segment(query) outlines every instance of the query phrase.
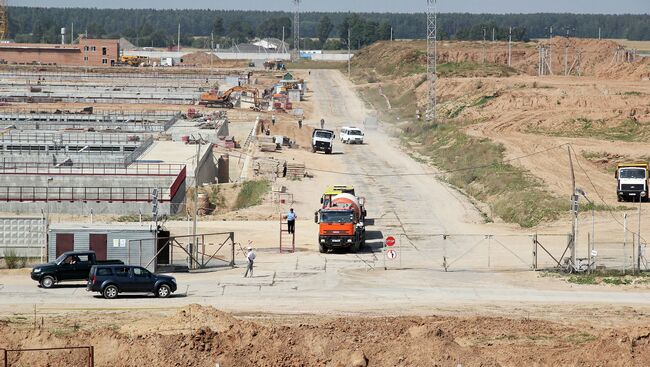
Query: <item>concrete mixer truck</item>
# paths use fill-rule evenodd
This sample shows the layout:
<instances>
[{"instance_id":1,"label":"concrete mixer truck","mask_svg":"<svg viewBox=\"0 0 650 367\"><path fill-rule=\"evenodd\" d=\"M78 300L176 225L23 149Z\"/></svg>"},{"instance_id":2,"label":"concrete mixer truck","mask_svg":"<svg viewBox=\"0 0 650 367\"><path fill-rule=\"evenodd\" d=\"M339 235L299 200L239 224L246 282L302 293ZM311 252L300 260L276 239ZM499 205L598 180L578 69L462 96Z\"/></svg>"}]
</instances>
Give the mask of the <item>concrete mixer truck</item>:
<instances>
[{"instance_id":1,"label":"concrete mixer truck","mask_svg":"<svg viewBox=\"0 0 650 367\"><path fill-rule=\"evenodd\" d=\"M343 193L331 198L328 204L315 213L315 222L319 224L319 252L324 253L331 249L349 249L354 252L357 252L361 246L365 244L366 236L365 226L364 222L366 214L365 208L363 207L362 200L351 194Z\"/></svg>"}]
</instances>

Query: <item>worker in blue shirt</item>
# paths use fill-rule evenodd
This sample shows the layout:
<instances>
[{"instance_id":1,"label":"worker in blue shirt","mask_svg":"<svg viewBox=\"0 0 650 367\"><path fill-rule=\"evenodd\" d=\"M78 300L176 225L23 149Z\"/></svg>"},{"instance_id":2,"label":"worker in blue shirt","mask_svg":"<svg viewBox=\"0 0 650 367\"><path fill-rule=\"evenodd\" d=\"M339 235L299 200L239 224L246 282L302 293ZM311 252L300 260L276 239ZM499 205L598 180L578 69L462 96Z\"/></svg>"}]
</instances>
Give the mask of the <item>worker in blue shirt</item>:
<instances>
[{"instance_id":1,"label":"worker in blue shirt","mask_svg":"<svg viewBox=\"0 0 650 367\"><path fill-rule=\"evenodd\" d=\"M295 233L295 221L297 217L296 213L295 213L293 208L290 208L289 212L287 214L288 231L291 235Z\"/></svg>"}]
</instances>

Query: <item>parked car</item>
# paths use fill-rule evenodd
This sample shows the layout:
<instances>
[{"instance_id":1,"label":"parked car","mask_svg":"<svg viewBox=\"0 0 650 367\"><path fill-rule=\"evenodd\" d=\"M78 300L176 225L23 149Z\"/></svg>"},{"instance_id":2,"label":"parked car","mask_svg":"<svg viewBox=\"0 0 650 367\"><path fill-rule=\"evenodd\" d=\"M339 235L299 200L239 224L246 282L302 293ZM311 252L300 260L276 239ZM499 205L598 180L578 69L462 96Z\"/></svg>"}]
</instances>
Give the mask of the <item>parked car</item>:
<instances>
[{"instance_id":1,"label":"parked car","mask_svg":"<svg viewBox=\"0 0 650 367\"><path fill-rule=\"evenodd\" d=\"M51 288L58 283L65 281L75 281L88 280L90 270L93 265L104 264L123 264L123 262L118 260L96 261L96 255L94 251L72 251L63 253L55 261L34 266L31 272L31 278L39 283L43 288Z\"/></svg>"},{"instance_id":2,"label":"parked car","mask_svg":"<svg viewBox=\"0 0 650 367\"><path fill-rule=\"evenodd\" d=\"M174 277L152 273L143 267L122 265L96 265L91 268L86 290L88 291L101 293L105 299L113 299L117 297L119 293L152 293L157 297L167 298L177 290L177 284Z\"/></svg>"},{"instance_id":3,"label":"parked car","mask_svg":"<svg viewBox=\"0 0 650 367\"><path fill-rule=\"evenodd\" d=\"M364 134L362 130L358 128L354 127L342 127L340 136L341 142L349 144L363 144L364 138Z\"/></svg>"}]
</instances>

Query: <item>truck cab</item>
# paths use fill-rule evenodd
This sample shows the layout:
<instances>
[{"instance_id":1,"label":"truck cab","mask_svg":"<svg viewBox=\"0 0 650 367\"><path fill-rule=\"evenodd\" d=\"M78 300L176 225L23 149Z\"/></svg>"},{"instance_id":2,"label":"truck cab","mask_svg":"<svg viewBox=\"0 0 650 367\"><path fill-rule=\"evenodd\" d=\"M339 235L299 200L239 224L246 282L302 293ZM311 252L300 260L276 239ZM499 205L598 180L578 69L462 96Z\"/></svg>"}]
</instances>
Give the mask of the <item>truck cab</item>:
<instances>
[{"instance_id":1,"label":"truck cab","mask_svg":"<svg viewBox=\"0 0 650 367\"><path fill-rule=\"evenodd\" d=\"M315 129L312 134L312 152L322 151L327 154L331 154L333 147L333 142L335 138L334 131L330 130L320 129Z\"/></svg>"},{"instance_id":2,"label":"truck cab","mask_svg":"<svg viewBox=\"0 0 650 367\"><path fill-rule=\"evenodd\" d=\"M622 163L618 164L615 174L615 178L617 179L617 197L619 202L630 198L634 201L644 200L648 198L648 171L649 167L648 163L642 162L640 163Z\"/></svg>"}]
</instances>

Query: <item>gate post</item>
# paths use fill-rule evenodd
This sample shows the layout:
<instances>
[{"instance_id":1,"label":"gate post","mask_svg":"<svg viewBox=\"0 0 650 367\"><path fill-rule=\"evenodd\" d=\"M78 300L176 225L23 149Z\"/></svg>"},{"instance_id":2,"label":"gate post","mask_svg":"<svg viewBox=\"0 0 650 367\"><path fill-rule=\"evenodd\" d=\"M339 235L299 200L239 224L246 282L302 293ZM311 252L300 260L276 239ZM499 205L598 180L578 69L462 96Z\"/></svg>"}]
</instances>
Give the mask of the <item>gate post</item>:
<instances>
[{"instance_id":1,"label":"gate post","mask_svg":"<svg viewBox=\"0 0 650 367\"><path fill-rule=\"evenodd\" d=\"M533 244L532 242L533 247L533 251L532 256L533 254L532 261L532 268L535 272L538 268L538 255L537 250L538 252L537 243L537 234L535 234L532 236Z\"/></svg>"},{"instance_id":2,"label":"gate post","mask_svg":"<svg viewBox=\"0 0 650 367\"><path fill-rule=\"evenodd\" d=\"M230 232L231 248L231 260L230 265L233 269L235 266L235 247L234 232Z\"/></svg>"}]
</instances>

